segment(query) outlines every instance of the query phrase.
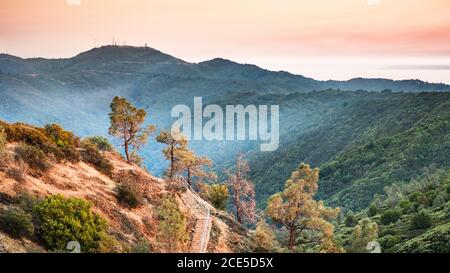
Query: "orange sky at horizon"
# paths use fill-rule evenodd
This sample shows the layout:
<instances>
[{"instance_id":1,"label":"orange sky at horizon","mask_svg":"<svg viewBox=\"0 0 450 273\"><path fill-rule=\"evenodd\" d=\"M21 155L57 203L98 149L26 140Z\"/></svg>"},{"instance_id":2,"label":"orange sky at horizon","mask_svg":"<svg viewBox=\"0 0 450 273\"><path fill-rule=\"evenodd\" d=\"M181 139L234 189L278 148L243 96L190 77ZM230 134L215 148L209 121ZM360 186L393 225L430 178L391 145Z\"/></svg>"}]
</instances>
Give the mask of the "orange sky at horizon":
<instances>
[{"instance_id":1,"label":"orange sky at horizon","mask_svg":"<svg viewBox=\"0 0 450 273\"><path fill-rule=\"evenodd\" d=\"M346 79L359 76L370 77L385 77L397 79L416 78L438 82L450 82L448 75L450 70L450 0L317 0L313 1L297 0L231 0L225 1L197 0L81 0L80 5L68 5L78 0L0 0L0 51L23 57L70 57L96 46L111 44L113 37L120 43L139 46L145 44L188 61L196 62L218 57L222 57L245 63L253 63L268 69L288 71L320 79Z\"/></svg>"}]
</instances>

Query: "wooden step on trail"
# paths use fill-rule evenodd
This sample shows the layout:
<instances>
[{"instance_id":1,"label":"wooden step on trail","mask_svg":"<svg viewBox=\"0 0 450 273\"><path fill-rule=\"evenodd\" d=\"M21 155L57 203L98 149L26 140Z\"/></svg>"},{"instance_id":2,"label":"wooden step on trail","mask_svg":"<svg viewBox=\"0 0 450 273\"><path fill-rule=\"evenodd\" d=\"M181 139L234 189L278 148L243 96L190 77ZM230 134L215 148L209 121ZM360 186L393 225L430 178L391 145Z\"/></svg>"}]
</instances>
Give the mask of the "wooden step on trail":
<instances>
[{"instance_id":1,"label":"wooden step on trail","mask_svg":"<svg viewBox=\"0 0 450 273\"><path fill-rule=\"evenodd\" d=\"M212 221L210 216L208 212L208 214L206 217L202 217L197 219L196 225L193 238L191 245L191 252L194 253L206 253L209 240L209 233L210 235Z\"/></svg>"}]
</instances>

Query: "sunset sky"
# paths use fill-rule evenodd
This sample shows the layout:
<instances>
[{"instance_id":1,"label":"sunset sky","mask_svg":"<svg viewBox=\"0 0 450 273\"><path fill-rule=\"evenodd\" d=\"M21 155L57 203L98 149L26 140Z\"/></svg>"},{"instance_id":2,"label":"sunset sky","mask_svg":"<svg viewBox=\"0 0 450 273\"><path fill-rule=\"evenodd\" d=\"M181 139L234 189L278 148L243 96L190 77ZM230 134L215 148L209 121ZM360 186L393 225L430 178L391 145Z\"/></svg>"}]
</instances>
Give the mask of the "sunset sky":
<instances>
[{"instance_id":1,"label":"sunset sky","mask_svg":"<svg viewBox=\"0 0 450 273\"><path fill-rule=\"evenodd\" d=\"M429 81L450 83L450 0L238 0L34 0L0 0L0 51L23 57L70 57L93 47L112 43L113 38L121 44L141 46L145 44L185 60L195 62L221 57L244 63L252 63L271 70L283 70L319 79L347 79L355 77L384 77L397 79L418 78Z\"/></svg>"}]
</instances>

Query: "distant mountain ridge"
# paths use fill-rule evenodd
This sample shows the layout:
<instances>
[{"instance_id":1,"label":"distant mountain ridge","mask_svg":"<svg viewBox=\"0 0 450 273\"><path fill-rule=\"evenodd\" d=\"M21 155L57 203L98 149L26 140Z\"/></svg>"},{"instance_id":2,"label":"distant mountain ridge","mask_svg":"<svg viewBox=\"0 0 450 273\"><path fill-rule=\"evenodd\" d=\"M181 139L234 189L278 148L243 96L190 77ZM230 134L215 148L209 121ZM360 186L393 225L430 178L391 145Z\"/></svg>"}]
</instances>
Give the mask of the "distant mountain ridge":
<instances>
[{"instance_id":1,"label":"distant mountain ridge","mask_svg":"<svg viewBox=\"0 0 450 273\"><path fill-rule=\"evenodd\" d=\"M185 78L206 78L277 84L287 89L295 89L291 91L307 92L328 89L380 91L386 90L410 92L450 91L450 85L439 83L430 83L418 80L400 80L356 78L346 81L338 81L334 80L320 81L283 71L270 71L251 64L242 64L221 58L217 58L199 63L190 63L149 47L115 46L102 46L81 53L71 58L59 59L51 59L37 58L23 59L12 55L0 54L0 68L2 73L15 75L32 74L44 74L61 75L65 73L80 73L84 71L95 71L100 72L105 70L109 72L139 74L154 75L162 74L167 75L174 75Z\"/></svg>"}]
</instances>

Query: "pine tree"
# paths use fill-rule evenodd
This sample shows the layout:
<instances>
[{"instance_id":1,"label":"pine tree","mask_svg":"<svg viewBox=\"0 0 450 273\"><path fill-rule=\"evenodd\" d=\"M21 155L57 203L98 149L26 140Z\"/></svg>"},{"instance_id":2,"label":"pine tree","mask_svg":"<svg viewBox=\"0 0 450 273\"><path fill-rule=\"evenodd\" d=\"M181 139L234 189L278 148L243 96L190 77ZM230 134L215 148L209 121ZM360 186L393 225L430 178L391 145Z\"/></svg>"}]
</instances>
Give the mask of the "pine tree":
<instances>
[{"instance_id":1,"label":"pine tree","mask_svg":"<svg viewBox=\"0 0 450 273\"><path fill-rule=\"evenodd\" d=\"M286 181L284 191L278 193L269 198L266 211L268 216L275 222L287 228L288 232L288 241L287 246L292 252L297 244L297 238L304 232L309 231L313 231L320 234L319 239L320 243L331 243L333 239L334 227L326 219L337 217L339 212L339 208L333 209L325 207L322 201L317 201L312 199L318 190L319 168L311 169L308 164L301 164L296 171L292 173L291 178Z\"/></svg>"},{"instance_id":2,"label":"pine tree","mask_svg":"<svg viewBox=\"0 0 450 273\"><path fill-rule=\"evenodd\" d=\"M178 250L184 246L186 242L187 238L186 229L186 218L182 211L180 210L176 199L172 194L167 194L163 199L161 204L157 210L158 224L158 238L160 243L163 250L170 253Z\"/></svg>"},{"instance_id":3,"label":"pine tree","mask_svg":"<svg viewBox=\"0 0 450 273\"><path fill-rule=\"evenodd\" d=\"M236 166L234 172L228 171L228 184L232 192L232 202L235 209L236 220L240 223L246 222L250 223L254 223L256 219L255 211L256 205L255 197L254 184L247 177L247 173L249 172L249 168L247 162L241 157L239 157L236 163Z\"/></svg>"},{"instance_id":4,"label":"pine tree","mask_svg":"<svg viewBox=\"0 0 450 273\"><path fill-rule=\"evenodd\" d=\"M358 253L363 253L368 252L367 247L368 243L375 240L378 236L378 227L376 223L371 222L369 218L364 218L355 227L352 234L352 241L351 252Z\"/></svg>"},{"instance_id":5,"label":"pine tree","mask_svg":"<svg viewBox=\"0 0 450 273\"><path fill-rule=\"evenodd\" d=\"M185 150L179 150L178 154L180 159L179 161L179 165L177 168L182 172L186 172L186 180L189 185L192 185L192 181L195 177L199 178L203 178L207 179L214 180L216 177L215 173L205 171L205 167L212 167L212 161L208 158L204 156L197 156L190 150Z\"/></svg>"},{"instance_id":6,"label":"pine tree","mask_svg":"<svg viewBox=\"0 0 450 273\"><path fill-rule=\"evenodd\" d=\"M185 136L180 133L164 131L161 131L159 135L156 138L157 141L167 145L167 147L163 149L163 153L165 157L170 163L169 169L167 174L169 179L173 179L181 165L180 162L185 156L182 154L187 152L187 146L188 142Z\"/></svg>"},{"instance_id":7,"label":"pine tree","mask_svg":"<svg viewBox=\"0 0 450 273\"><path fill-rule=\"evenodd\" d=\"M122 141L127 162L130 163L130 156L129 151L130 147L138 149L147 142L148 136L155 131L155 126L151 125L144 128L142 126L146 116L146 113L144 109L138 109L125 99L126 98L115 97L110 105L111 111L109 114L110 120L110 124L109 133Z\"/></svg>"}]
</instances>

